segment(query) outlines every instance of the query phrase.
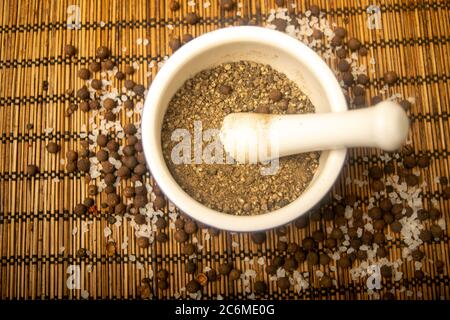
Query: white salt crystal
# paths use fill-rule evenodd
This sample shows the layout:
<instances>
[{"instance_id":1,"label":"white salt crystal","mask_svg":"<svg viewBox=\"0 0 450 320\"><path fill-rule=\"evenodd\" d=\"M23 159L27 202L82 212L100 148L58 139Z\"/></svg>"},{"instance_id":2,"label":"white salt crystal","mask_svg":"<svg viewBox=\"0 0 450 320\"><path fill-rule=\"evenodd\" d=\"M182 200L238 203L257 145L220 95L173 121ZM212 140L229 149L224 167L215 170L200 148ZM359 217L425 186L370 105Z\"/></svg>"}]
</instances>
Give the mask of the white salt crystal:
<instances>
[{"instance_id":1,"label":"white salt crystal","mask_svg":"<svg viewBox=\"0 0 450 320\"><path fill-rule=\"evenodd\" d=\"M111 230L108 226L104 228L104 237L107 238L112 234L112 231Z\"/></svg>"}]
</instances>

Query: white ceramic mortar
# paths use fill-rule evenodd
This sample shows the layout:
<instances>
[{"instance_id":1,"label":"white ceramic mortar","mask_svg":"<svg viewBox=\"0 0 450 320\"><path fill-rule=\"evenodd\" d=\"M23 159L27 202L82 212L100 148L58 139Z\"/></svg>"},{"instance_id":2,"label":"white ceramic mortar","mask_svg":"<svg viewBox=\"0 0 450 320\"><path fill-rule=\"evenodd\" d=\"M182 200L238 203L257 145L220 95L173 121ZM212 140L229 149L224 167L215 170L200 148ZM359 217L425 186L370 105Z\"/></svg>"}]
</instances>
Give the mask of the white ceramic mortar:
<instances>
[{"instance_id":1,"label":"white ceramic mortar","mask_svg":"<svg viewBox=\"0 0 450 320\"><path fill-rule=\"evenodd\" d=\"M252 216L237 216L212 210L193 199L179 186L170 173L163 156L161 142L161 131L164 114L172 97L184 82L199 72L225 62L248 60L270 65L275 69L287 75L289 79L294 80L308 96L315 107L317 113L347 111L347 106L345 98L337 80L325 62L312 50L300 42L281 32L259 27L231 27L211 32L194 39L175 52L159 71L151 86L146 99L142 119L142 138L145 156L152 175L166 196L181 210L196 220L216 228L234 231L258 231L283 225L303 215L320 202L333 185L339 174L346 158L346 149L341 149L322 152L319 167L309 186L297 199L285 207L268 213Z\"/></svg>"}]
</instances>

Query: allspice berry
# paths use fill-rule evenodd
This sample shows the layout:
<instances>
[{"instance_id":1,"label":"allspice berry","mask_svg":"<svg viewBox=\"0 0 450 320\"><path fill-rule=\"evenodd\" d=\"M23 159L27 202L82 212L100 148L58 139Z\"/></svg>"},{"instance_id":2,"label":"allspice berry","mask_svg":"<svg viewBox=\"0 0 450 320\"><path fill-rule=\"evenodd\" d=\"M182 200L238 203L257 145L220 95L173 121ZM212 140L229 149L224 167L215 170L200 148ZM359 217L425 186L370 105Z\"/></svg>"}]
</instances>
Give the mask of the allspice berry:
<instances>
[{"instance_id":1,"label":"allspice berry","mask_svg":"<svg viewBox=\"0 0 450 320\"><path fill-rule=\"evenodd\" d=\"M35 175L39 172L39 168L35 165L29 164L31 165L27 165L26 171L28 176L30 176L30 177Z\"/></svg>"},{"instance_id":2,"label":"allspice berry","mask_svg":"<svg viewBox=\"0 0 450 320\"><path fill-rule=\"evenodd\" d=\"M117 105L117 103L114 99L110 98L106 98L103 102L103 107L104 105L105 109L110 110L114 109Z\"/></svg>"},{"instance_id":3,"label":"allspice berry","mask_svg":"<svg viewBox=\"0 0 450 320\"><path fill-rule=\"evenodd\" d=\"M354 78L353 74L350 72L344 72L342 75L342 80L346 86L350 86L353 85L355 79Z\"/></svg>"},{"instance_id":4,"label":"allspice berry","mask_svg":"<svg viewBox=\"0 0 450 320\"><path fill-rule=\"evenodd\" d=\"M281 290L285 290L289 289L290 285L290 283L289 278L285 277L279 277L277 280L277 285Z\"/></svg>"},{"instance_id":5,"label":"allspice berry","mask_svg":"<svg viewBox=\"0 0 450 320\"><path fill-rule=\"evenodd\" d=\"M361 46L361 42L358 39L354 38L350 38L348 42L348 46L351 51L355 51L359 50Z\"/></svg>"},{"instance_id":6,"label":"allspice berry","mask_svg":"<svg viewBox=\"0 0 450 320\"><path fill-rule=\"evenodd\" d=\"M169 40L169 46L172 50L172 52L174 52L180 48L181 46L181 42L179 38L177 37L173 37L173 38Z\"/></svg>"},{"instance_id":7,"label":"allspice berry","mask_svg":"<svg viewBox=\"0 0 450 320\"><path fill-rule=\"evenodd\" d=\"M100 58L101 59L105 59L109 57L110 55L110 51L107 47L103 46L100 46L100 47L96 49L96 57Z\"/></svg>"},{"instance_id":8,"label":"allspice berry","mask_svg":"<svg viewBox=\"0 0 450 320\"><path fill-rule=\"evenodd\" d=\"M320 14L320 10L319 6L315 5L311 5L308 10L309 10L312 16L318 17Z\"/></svg>"},{"instance_id":9,"label":"allspice berry","mask_svg":"<svg viewBox=\"0 0 450 320\"><path fill-rule=\"evenodd\" d=\"M115 75L115 76L117 80L121 80L125 79L125 74L123 72L119 71L117 71Z\"/></svg>"},{"instance_id":10,"label":"allspice berry","mask_svg":"<svg viewBox=\"0 0 450 320\"><path fill-rule=\"evenodd\" d=\"M346 61L348 60L342 59L340 60L339 61L337 65L338 70L342 72L345 72L349 70L350 68L350 64Z\"/></svg>"},{"instance_id":11,"label":"allspice berry","mask_svg":"<svg viewBox=\"0 0 450 320\"><path fill-rule=\"evenodd\" d=\"M340 48L336 50L336 56L341 59L344 59L345 58L347 53L345 49L344 48Z\"/></svg>"},{"instance_id":12,"label":"allspice berry","mask_svg":"<svg viewBox=\"0 0 450 320\"><path fill-rule=\"evenodd\" d=\"M188 235L184 230L180 229L175 232L175 236L174 236L176 241L179 242L184 242L188 240Z\"/></svg>"},{"instance_id":13,"label":"allspice berry","mask_svg":"<svg viewBox=\"0 0 450 320\"><path fill-rule=\"evenodd\" d=\"M93 73L97 72L101 70L101 64L98 62L94 61L89 64L89 70Z\"/></svg>"},{"instance_id":14,"label":"allspice berry","mask_svg":"<svg viewBox=\"0 0 450 320\"><path fill-rule=\"evenodd\" d=\"M76 94L77 98L81 99L82 100L88 100L90 97L90 93L86 86L81 87L83 88L78 89ZM73 109L72 111L74 111Z\"/></svg>"},{"instance_id":15,"label":"allspice berry","mask_svg":"<svg viewBox=\"0 0 450 320\"><path fill-rule=\"evenodd\" d=\"M73 150L70 150L66 153L66 157L68 161L76 161L78 157L78 153L77 152Z\"/></svg>"},{"instance_id":16,"label":"allspice berry","mask_svg":"<svg viewBox=\"0 0 450 320\"><path fill-rule=\"evenodd\" d=\"M193 243L189 243L183 246L183 253L189 256L190 256L195 253L196 253L197 250L195 245Z\"/></svg>"},{"instance_id":17,"label":"allspice berry","mask_svg":"<svg viewBox=\"0 0 450 320\"><path fill-rule=\"evenodd\" d=\"M227 275L231 272L232 268L232 264L230 263L225 263L220 265L219 264L218 272L219 270L219 274L223 275Z\"/></svg>"},{"instance_id":18,"label":"allspice berry","mask_svg":"<svg viewBox=\"0 0 450 320\"><path fill-rule=\"evenodd\" d=\"M190 34L183 34L181 40L183 44L185 44L191 41L191 39L192 41L194 37Z\"/></svg>"},{"instance_id":19,"label":"allspice berry","mask_svg":"<svg viewBox=\"0 0 450 320\"><path fill-rule=\"evenodd\" d=\"M441 238L443 234L443 231L441 227L437 224L433 224L430 228L430 230L434 238Z\"/></svg>"},{"instance_id":20,"label":"allspice berry","mask_svg":"<svg viewBox=\"0 0 450 320\"><path fill-rule=\"evenodd\" d=\"M332 287L333 283L331 278L327 275L324 275L320 280L320 286L323 288L328 288Z\"/></svg>"},{"instance_id":21,"label":"allspice berry","mask_svg":"<svg viewBox=\"0 0 450 320\"><path fill-rule=\"evenodd\" d=\"M308 224L308 220L306 215L305 215L295 220L294 224L296 228L301 229L302 229L306 228Z\"/></svg>"},{"instance_id":22,"label":"allspice berry","mask_svg":"<svg viewBox=\"0 0 450 320\"><path fill-rule=\"evenodd\" d=\"M93 79L91 82L91 87L96 90L101 90L102 88L102 80L98 79Z\"/></svg>"},{"instance_id":23,"label":"allspice berry","mask_svg":"<svg viewBox=\"0 0 450 320\"><path fill-rule=\"evenodd\" d=\"M212 269L207 272L206 273L207 279L208 277L208 281L216 281L218 277L217 274L216 270L214 269Z\"/></svg>"},{"instance_id":24,"label":"allspice berry","mask_svg":"<svg viewBox=\"0 0 450 320\"><path fill-rule=\"evenodd\" d=\"M72 57L76 55L77 51L77 50L73 45L67 44L66 46L65 44L64 50L65 54L70 57Z\"/></svg>"},{"instance_id":25,"label":"allspice berry","mask_svg":"<svg viewBox=\"0 0 450 320\"><path fill-rule=\"evenodd\" d=\"M375 180L379 180L380 179L383 177L383 170L378 166L373 166L369 168L369 177Z\"/></svg>"},{"instance_id":26,"label":"allspice berry","mask_svg":"<svg viewBox=\"0 0 450 320\"><path fill-rule=\"evenodd\" d=\"M198 228L196 223L195 222L191 220L192 221L187 221L184 226L184 231L188 234L192 234L196 232Z\"/></svg>"},{"instance_id":27,"label":"allspice berry","mask_svg":"<svg viewBox=\"0 0 450 320\"><path fill-rule=\"evenodd\" d=\"M125 124L124 131L127 135L133 135L137 133L137 129L135 125L132 123L130 123L126 125Z\"/></svg>"},{"instance_id":28,"label":"allspice berry","mask_svg":"<svg viewBox=\"0 0 450 320\"><path fill-rule=\"evenodd\" d=\"M89 112L90 108L89 106L89 102L87 101L82 101L81 103L80 101L79 107L81 111L85 112Z\"/></svg>"},{"instance_id":29,"label":"allspice berry","mask_svg":"<svg viewBox=\"0 0 450 320\"><path fill-rule=\"evenodd\" d=\"M251 238L255 244L261 244L265 242L266 240L266 233L264 232L255 232L251 234Z\"/></svg>"},{"instance_id":30,"label":"allspice berry","mask_svg":"<svg viewBox=\"0 0 450 320\"><path fill-rule=\"evenodd\" d=\"M133 90L136 95L140 96L144 96L145 92L145 86L140 84L135 84L132 90Z\"/></svg>"},{"instance_id":31,"label":"allspice berry","mask_svg":"<svg viewBox=\"0 0 450 320\"><path fill-rule=\"evenodd\" d=\"M239 279L241 275L241 271L237 269L232 269L229 274L229 279L232 281L238 280Z\"/></svg>"},{"instance_id":32,"label":"allspice berry","mask_svg":"<svg viewBox=\"0 0 450 320\"><path fill-rule=\"evenodd\" d=\"M199 17L196 13L192 12L191 12L187 14L185 18L187 23L191 25L193 25L199 22Z\"/></svg>"},{"instance_id":33,"label":"allspice berry","mask_svg":"<svg viewBox=\"0 0 450 320\"><path fill-rule=\"evenodd\" d=\"M342 38L344 38L347 34L347 30L341 27L336 27L334 30L334 34L339 37Z\"/></svg>"},{"instance_id":34,"label":"allspice berry","mask_svg":"<svg viewBox=\"0 0 450 320\"><path fill-rule=\"evenodd\" d=\"M395 84L397 82L398 78L397 73L393 71L389 71L384 74L384 80L386 84L391 85Z\"/></svg>"},{"instance_id":35,"label":"allspice berry","mask_svg":"<svg viewBox=\"0 0 450 320\"><path fill-rule=\"evenodd\" d=\"M134 102L131 100L125 100L127 101L123 102L123 105L125 108L130 110L134 108Z\"/></svg>"},{"instance_id":36,"label":"allspice berry","mask_svg":"<svg viewBox=\"0 0 450 320\"><path fill-rule=\"evenodd\" d=\"M404 99L399 102L400 106L406 111L409 111L410 110L412 106L411 102L408 102L410 101Z\"/></svg>"},{"instance_id":37,"label":"allspice berry","mask_svg":"<svg viewBox=\"0 0 450 320\"><path fill-rule=\"evenodd\" d=\"M167 270L163 269L159 270L156 274L157 279L162 280L166 280L169 276L169 272Z\"/></svg>"},{"instance_id":38,"label":"allspice berry","mask_svg":"<svg viewBox=\"0 0 450 320\"><path fill-rule=\"evenodd\" d=\"M107 70L107 71L111 70L115 67L115 63L114 61L110 59L107 59L101 63L102 68L103 70Z\"/></svg>"},{"instance_id":39,"label":"allspice berry","mask_svg":"<svg viewBox=\"0 0 450 320\"><path fill-rule=\"evenodd\" d=\"M174 0L173 0L171 1L170 2L169 7L171 11L178 11L180 8L180 3L178 1Z\"/></svg>"},{"instance_id":40,"label":"allspice berry","mask_svg":"<svg viewBox=\"0 0 450 320\"><path fill-rule=\"evenodd\" d=\"M155 210L158 210L163 209L166 205L166 201L164 197L162 196L156 196L156 197L153 203Z\"/></svg>"},{"instance_id":41,"label":"allspice berry","mask_svg":"<svg viewBox=\"0 0 450 320\"><path fill-rule=\"evenodd\" d=\"M81 68L78 72L78 77L83 80L88 80L91 76L91 72L86 68Z\"/></svg>"},{"instance_id":42,"label":"allspice berry","mask_svg":"<svg viewBox=\"0 0 450 320\"><path fill-rule=\"evenodd\" d=\"M86 214L87 210L87 207L83 204L80 203L76 205L74 209L75 214L79 216L80 215Z\"/></svg>"},{"instance_id":43,"label":"allspice berry","mask_svg":"<svg viewBox=\"0 0 450 320\"><path fill-rule=\"evenodd\" d=\"M130 75L134 74L135 70L133 66L131 65L127 65L126 67L125 65L124 72L126 75Z\"/></svg>"},{"instance_id":44,"label":"allspice berry","mask_svg":"<svg viewBox=\"0 0 450 320\"><path fill-rule=\"evenodd\" d=\"M146 174L147 170L146 166L144 165L146 164L139 164L135 166L134 171L135 174L141 176Z\"/></svg>"},{"instance_id":45,"label":"allspice berry","mask_svg":"<svg viewBox=\"0 0 450 320\"><path fill-rule=\"evenodd\" d=\"M88 189L88 193L90 196L94 196L97 195L98 191L98 189L96 185L89 185Z\"/></svg>"},{"instance_id":46,"label":"allspice berry","mask_svg":"<svg viewBox=\"0 0 450 320\"><path fill-rule=\"evenodd\" d=\"M46 147L47 151L50 153L55 154L59 152L60 151L60 147L57 143L53 142L49 142Z\"/></svg>"},{"instance_id":47,"label":"allspice berry","mask_svg":"<svg viewBox=\"0 0 450 320\"><path fill-rule=\"evenodd\" d=\"M89 101L89 109L92 110L96 110L100 109L100 104L98 100L93 100Z\"/></svg>"},{"instance_id":48,"label":"allspice berry","mask_svg":"<svg viewBox=\"0 0 450 320\"><path fill-rule=\"evenodd\" d=\"M137 240L137 245L141 248L148 248L150 243L149 242L149 238L147 237L139 237Z\"/></svg>"},{"instance_id":49,"label":"allspice berry","mask_svg":"<svg viewBox=\"0 0 450 320\"><path fill-rule=\"evenodd\" d=\"M234 9L235 3L233 0L221 0L221 2L220 3L222 8L226 11L230 11Z\"/></svg>"},{"instance_id":50,"label":"allspice berry","mask_svg":"<svg viewBox=\"0 0 450 320\"><path fill-rule=\"evenodd\" d=\"M265 293L267 290L267 286L265 282L260 280L259 281L255 281L253 286L254 290L255 293L260 295Z\"/></svg>"},{"instance_id":51,"label":"allspice berry","mask_svg":"<svg viewBox=\"0 0 450 320\"><path fill-rule=\"evenodd\" d=\"M308 265L312 266L315 265L319 264L319 257L317 253L315 252L309 252L306 257L306 259L308 263Z\"/></svg>"},{"instance_id":52,"label":"allspice berry","mask_svg":"<svg viewBox=\"0 0 450 320\"><path fill-rule=\"evenodd\" d=\"M417 161L417 165L421 168L425 168L428 167L430 163L430 159L429 156L425 155L421 155Z\"/></svg>"},{"instance_id":53,"label":"allspice berry","mask_svg":"<svg viewBox=\"0 0 450 320\"><path fill-rule=\"evenodd\" d=\"M77 169L82 172L89 172L89 170L91 167L91 162L86 158L82 158L77 161Z\"/></svg>"},{"instance_id":54,"label":"allspice berry","mask_svg":"<svg viewBox=\"0 0 450 320\"><path fill-rule=\"evenodd\" d=\"M199 283L195 280L191 280L186 284L186 288L187 292L191 293L195 293L201 289L201 287Z\"/></svg>"},{"instance_id":55,"label":"allspice berry","mask_svg":"<svg viewBox=\"0 0 450 320\"><path fill-rule=\"evenodd\" d=\"M132 90L134 88L135 84L136 83L132 80L128 79L124 81L124 87L128 90Z\"/></svg>"},{"instance_id":56,"label":"allspice berry","mask_svg":"<svg viewBox=\"0 0 450 320\"><path fill-rule=\"evenodd\" d=\"M341 46L343 41L341 37L337 36L335 36L331 39L331 43L330 43L332 47L337 47Z\"/></svg>"}]
</instances>

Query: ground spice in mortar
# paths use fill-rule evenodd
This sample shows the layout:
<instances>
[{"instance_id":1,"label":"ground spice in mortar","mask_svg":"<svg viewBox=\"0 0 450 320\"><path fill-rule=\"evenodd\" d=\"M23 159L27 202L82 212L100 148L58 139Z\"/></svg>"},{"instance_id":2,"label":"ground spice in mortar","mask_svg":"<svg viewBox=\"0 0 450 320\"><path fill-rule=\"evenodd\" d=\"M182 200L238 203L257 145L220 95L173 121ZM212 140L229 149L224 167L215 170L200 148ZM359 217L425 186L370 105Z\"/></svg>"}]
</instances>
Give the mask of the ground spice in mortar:
<instances>
[{"instance_id":1,"label":"ground spice in mortar","mask_svg":"<svg viewBox=\"0 0 450 320\"><path fill-rule=\"evenodd\" d=\"M280 159L278 172L273 175L261 175L261 168L268 168L269 164L206 164L204 160L199 164L194 163L194 121L201 121L203 133L208 129L220 129L224 116L236 112L260 112L276 114L314 113L314 107L306 96L295 83L269 66L247 61L221 64L214 68L202 71L187 81L176 93L170 102L164 120L162 134L162 145L165 159L172 174L181 187L195 199L211 208L227 213L239 215L254 215L277 209L285 206L297 198L309 184L316 170L320 153L316 152L297 155ZM172 133L177 129L187 129L191 135L191 164L174 164L171 158L172 150L180 141L172 141ZM210 142L203 142L203 151Z\"/></svg>"}]
</instances>

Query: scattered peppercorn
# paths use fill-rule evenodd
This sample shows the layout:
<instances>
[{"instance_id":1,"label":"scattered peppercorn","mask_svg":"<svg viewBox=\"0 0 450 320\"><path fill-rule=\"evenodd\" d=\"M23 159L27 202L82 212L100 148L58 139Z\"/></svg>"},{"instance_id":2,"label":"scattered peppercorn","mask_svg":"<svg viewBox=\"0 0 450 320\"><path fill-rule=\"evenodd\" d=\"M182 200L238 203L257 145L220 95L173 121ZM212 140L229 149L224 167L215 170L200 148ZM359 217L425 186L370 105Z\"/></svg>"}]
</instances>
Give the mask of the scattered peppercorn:
<instances>
[{"instance_id":1,"label":"scattered peppercorn","mask_svg":"<svg viewBox=\"0 0 450 320\"><path fill-rule=\"evenodd\" d=\"M86 68L81 68L78 72L78 77L83 80L88 80L91 76L91 72Z\"/></svg>"},{"instance_id":2,"label":"scattered peppercorn","mask_svg":"<svg viewBox=\"0 0 450 320\"><path fill-rule=\"evenodd\" d=\"M221 0L220 2L221 6L225 11L229 11L233 10L235 6L235 2L232 0Z\"/></svg>"},{"instance_id":3,"label":"scattered peppercorn","mask_svg":"<svg viewBox=\"0 0 450 320\"><path fill-rule=\"evenodd\" d=\"M289 289L290 285L290 282L288 277L279 277L277 280L277 285L281 290L285 290Z\"/></svg>"},{"instance_id":4,"label":"scattered peppercorn","mask_svg":"<svg viewBox=\"0 0 450 320\"><path fill-rule=\"evenodd\" d=\"M35 165L29 164L31 165L27 165L26 171L28 176L34 176L39 172L39 168Z\"/></svg>"},{"instance_id":5,"label":"scattered peppercorn","mask_svg":"<svg viewBox=\"0 0 450 320\"><path fill-rule=\"evenodd\" d=\"M172 50L172 52L174 52L180 48L181 46L181 42L179 38L177 37L173 37L173 38L169 40L169 46Z\"/></svg>"},{"instance_id":6,"label":"scattered peppercorn","mask_svg":"<svg viewBox=\"0 0 450 320\"><path fill-rule=\"evenodd\" d=\"M201 287L199 283L195 280L192 280L188 282L186 286L186 290L190 293L195 293L201 289Z\"/></svg>"},{"instance_id":7,"label":"scattered peppercorn","mask_svg":"<svg viewBox=\"0 0 450 320\"><path fill-rule=\"evenodd\" d=\"M395 84L397 82L398 78L397 74L393 71L389 71L384 74L384 80L386 84L391 85Z\"/></svg>"},{"instance_id":8,"label":"scattered peppercorn","mask_svg":"<svg viewBox=\"0 0 450 320\"><path fill-rule=\"evenodd\" d=\"M312 16L318 17L320 14L320 10L319 6L315 5L311 5L308 10L310 11Z\"/></svg>"},{"instance_id":9,"label":"scattered peppercorn","mask_svg":"<svg viewBox=\"0 0 450 320\"><path fill-rule=\"evenodd\" d=\"M178 1L174 0L172 0L169 5L170 10L173 11L178 11L180 8L180 3Z\"/></svg>"},{"instance_id":10,"label":"scattered peppercorn","mask_svg":"<svg viewBox=\"0 0 450 320\"><path fill-rule=\"evenodd\" d=\"M186 34L188 33L184 34L183 34L181 38L181 42L184 44L185 44L191 41L191 39L192 41L194 37L190 34Z\"/></svg>"},{"instance_id":11,"label":"scattered peppercorn","mask_svg":"<svg viewBox=\"0 0 450 320\"><path fill-rule=\"evenodd\" d=\"M140 248L144 248L144 249L149 247L150 243L149 242L149 238L147 237L139 237L137 240L137 244Z\"/></svg>"},{"instance_id":12,"label":"scattered peppercorn","mask_svg":"<svg viewBox=\"0 0 450 320\"><path fill-rule=\"evenodd\" d=\"M101 59L105 59L109 57L110 55L110 51L107 47L103 46L102 46L96 49L96 57L100 58Z\"/></svg>"},{"instance_id":13,"label":"scattered peppercorn","mask_svg":"<svg viewBox=\"0 0 450 320\"><path fill-rule=\"evenodd\" d=\"M239 279L241 275L241 271L237 269L232 269L229 274L229 279L232 281L238 280Z\"/></svg>"},{"instance_id":14,"label":"scattered peppercorn","mask_svg":"<svg viewBox=\"0 0 450 320\"><path fill-rule=\"evenodd\" d=\"M177 242L184 242L188 240L188 234L183 230L177 230L174 237Z\"/></svg>"},{"instance_id":15,"label":"scattered peppercorn","mask_svg":"<svg viewBox=\"0 0 450 320\"><path fill-rule=\"evenodd\" d=\"M199 22L200 18L199 17L196 13L192 12L188 13L187 13L185 18L187 23L191 25L193 25Z\"/></svg>"},{"instance_id":16,"label":"scattered peppercorn","mask_svg":"<svg viewBox=\"0 0 450 320\"><path fill-rule=\"evenodd\" d=\"M65 54L70 57L72 57L76 55L77 51L77 50L73 45L67 44L66 46L65 44L64 50Z\"/></svg>"},{"instance_id":17,"label":"scattered peppercorn","mask_svg":"<svg viewBox=\"0 0 450 320\"><path fill-rule=\"evenodd\" d=\"M260 295L264 294L267 290L267 286L265 282L260 280L254 282L254 292L259 295Z\"/></svg>"},{"instance_id":18,"label":"scattered peppercorn","mask_svg":"<svg viewBox=\"0 0 450 320\"><path fill-rule=\"evenodd\" d=\"M359 50L361 46L361 42L359 40L355 38L352 38L348 40L348 46L351 51L355 51Z\"/></svg>"},{"instance_id":19,"label":"scattered peppercorn","mask_svg":"<svg viewBox=\"0 0 450 320\"><path fill-rule=\"evenodd\" d=\"M49 142L46 147L47 151L52 154L55 154L59 152L60 151L60 147L57 143L53 142Z\"/></svg>"},{"instance_id":20,"label":"scattered peppercorn","mask_svg":"<svg viewBox=\"0 0 450 320\"><path fill-rule=\"evenodd\" d=\"M266 240L266 233L264 232L255 232L251 234L251 239L252 239L254 243L259 245L265 242Z\"/></svg>"},{"instance_id":21,"label":"scattered peppercorn","mask_svg":"<svg viewBox=\"0 0 450 320\"><path fill-rule=\"evenodd\" d=\"M219 274L223 275L227 275L231 272L232 268L232 264L228 263L224 263L224 264L219 265L218 272L219 270Z\"/></svg>"}]
</instances>

